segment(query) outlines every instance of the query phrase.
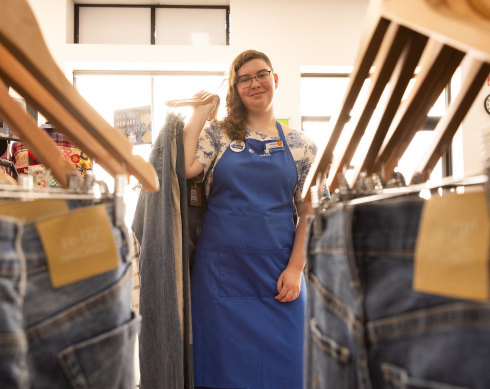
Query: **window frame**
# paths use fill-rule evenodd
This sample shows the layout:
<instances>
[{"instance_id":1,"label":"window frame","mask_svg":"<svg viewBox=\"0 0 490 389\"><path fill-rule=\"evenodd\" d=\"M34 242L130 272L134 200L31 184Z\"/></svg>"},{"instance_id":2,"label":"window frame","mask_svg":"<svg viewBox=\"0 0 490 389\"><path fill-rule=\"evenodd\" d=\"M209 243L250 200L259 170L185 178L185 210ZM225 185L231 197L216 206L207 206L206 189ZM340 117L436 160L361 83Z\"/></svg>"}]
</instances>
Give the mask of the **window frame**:
<instances>
[{"instance_id":1,"label":"window frame","mask_svg":"<svg viewBox=\"0 0 490 389\"><path fill-rule=\"evenodd\" d=\"M230 6L222 5L158 5L118 4L74 4L74 43L79 45L80 12L80 8L84 7L101 8L150 8L151 13L150 30L149 32L150 36L150 45L155 45L155 17L157 8L192 9L225 9L225 22L226 46L230 46Z\"/></svg>"}]
</instances>

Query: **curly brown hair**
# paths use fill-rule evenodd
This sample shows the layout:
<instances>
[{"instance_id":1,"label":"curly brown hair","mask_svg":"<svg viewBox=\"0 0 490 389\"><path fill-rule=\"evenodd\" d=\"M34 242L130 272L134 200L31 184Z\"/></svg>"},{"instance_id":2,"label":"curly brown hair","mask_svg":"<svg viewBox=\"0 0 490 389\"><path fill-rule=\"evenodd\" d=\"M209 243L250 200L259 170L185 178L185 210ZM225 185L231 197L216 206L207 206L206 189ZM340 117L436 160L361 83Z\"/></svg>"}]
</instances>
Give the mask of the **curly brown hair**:
<instances>
[{"instance_id":1,"label":"curly brown hair","mask_svg":"<svg viewBox=\"0 0 490 389\"><path fill-rule=\"evenodd\" d=\"M273 68L271 62L267 55L261 52L254 50L246 50L237 56L232 63L229 70L228 85L226 100L227 115L219 124L224 127L227 135L233 140L245 141L247 110L243 104L237 92L235 83L237 78L237 71L247 62L254 59L263 59L273 72Z\"/></svg>"}]
</instances>

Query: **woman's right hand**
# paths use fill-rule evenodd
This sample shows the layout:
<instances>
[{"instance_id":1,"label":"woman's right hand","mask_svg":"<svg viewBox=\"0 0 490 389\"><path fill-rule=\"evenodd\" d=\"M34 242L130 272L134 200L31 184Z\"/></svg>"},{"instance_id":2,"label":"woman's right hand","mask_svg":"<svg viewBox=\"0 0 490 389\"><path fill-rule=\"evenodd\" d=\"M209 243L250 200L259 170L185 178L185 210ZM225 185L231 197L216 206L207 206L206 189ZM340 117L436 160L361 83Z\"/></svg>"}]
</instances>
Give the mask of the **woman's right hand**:
<instances>
[{"instance_id":1,"label":"woman's right hand","mask_svg":"<svg viewBox=\"0 0 490 389\"><path fill-rule=\"evenodd\" d=\"M219 95L210 92L204 91L199 91L198 93L194 94L192 98L186 99L178 99L167 101L166 105L170 107L191 106L196 110L201 110L206 113L206 116L208 120L216 119L220 101Z\"/></svg>"}]
</instances>

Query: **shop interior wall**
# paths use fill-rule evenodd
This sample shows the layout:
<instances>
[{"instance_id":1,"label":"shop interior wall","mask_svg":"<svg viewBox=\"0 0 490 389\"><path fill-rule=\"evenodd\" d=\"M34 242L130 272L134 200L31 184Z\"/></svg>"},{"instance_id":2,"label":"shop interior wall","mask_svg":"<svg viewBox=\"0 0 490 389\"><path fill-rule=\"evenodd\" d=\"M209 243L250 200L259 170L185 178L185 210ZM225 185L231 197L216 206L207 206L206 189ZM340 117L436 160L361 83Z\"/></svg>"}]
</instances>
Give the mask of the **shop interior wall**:
<instances>
[{"instance_id":1,"label":"shop interior wall","mask_svg":"<svg viewBox=\"0 0 490 389\"><path fill-rule=\"evenodd\" d=\"M300 72L309 67L319 67L323 69L337 69L341 67L352 67L360 44L368 5L368 0L230 0L230 46L210 46L110 45L73 44L73 19L74 5L73 0L28 0L37 18L47 44L53 56L70 80L73 70L122 70L126 69L149 70L213 70L226 71L233 58L241 51L252 48L266 52L270 57L279 76L279 90L276 109L277 117L288 118L293 127L300 127ZM490 93L490 86L486 83L463 124L462 140L464 172L471 172L483 168L481 153L474 152L480 143L480 131L490 124L490 117L483 111L483 97Z\"/></svg>"}]
</instances>

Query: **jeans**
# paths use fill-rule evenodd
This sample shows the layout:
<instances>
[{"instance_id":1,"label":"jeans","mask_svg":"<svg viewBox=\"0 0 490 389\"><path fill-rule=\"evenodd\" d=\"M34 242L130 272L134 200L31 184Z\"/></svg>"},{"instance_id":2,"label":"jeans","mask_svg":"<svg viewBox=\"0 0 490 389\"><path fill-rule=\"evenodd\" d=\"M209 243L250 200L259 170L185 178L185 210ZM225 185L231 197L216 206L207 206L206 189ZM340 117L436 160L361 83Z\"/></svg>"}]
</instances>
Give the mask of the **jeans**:
<instances>
[{"instance_id":1,"label":"jeans","mask_svg":"<svg viewBox=\"0 0 490 389\"><path fill-rule=\"evenodd\" d=\"M25 260L19 253L20 239L22 226L14 221L5 221L0 219L0 381L2 388L28 388L28 374L26 365L27 351L27 341L23 329L22 310L26 286Z\"/></svg>"},{"instance_id":2,"label":"jeans","mask_svg":"<svg viewBox=\"0 0 490 389\"><path fill-rule=\"evenodd\" d=\"M126 228L112 226L112 232L119 255L119 264L116 269L55 289L51 285L46 259L35 222L22 224L11 218L0 218L0 269L10 268L11 277L1 279L2 289L11 292L1 294L0 307L7 308L0 311L0 331L8 330L6 337L0 335L0 380L2 388L105 388L134 388L134 350L136 336L139 330L140 320L132 311L131 300L131 242ZM3 359L3 352L11 353L14 359ZM112 211L108 205L107 210L112 221ZM0 270L0 278L6 273Z\"/></svg>"},{"instance_id":3,"label":"jeans","mask_svg":"<svg viewBox=\"0 0 490 389\"><path fill-rule=\"evenodd\" d=\"M307 248L308 260L306 272L308 289L305 371L305 388L368 388L481 389L490 387L490 304L463 300L418 292L412 289L413 275L413 258L423 200L414 196L354 205L338 205L328 209L322 217L321 235L317 237L313 232L313 220L309 224Z\"/></svg>"},{"instance_id":4,"label":"jeans","mask_svg":"<svg viewBox=\"0 0 490 389\"><path fill-rule=\"evenodd\" d=\"M132 228L141 246L140 267L141 282L140 297L140 310L142 317L141 333L139 337L139 350L141 381L140 386L144 389L190 389L194 387L190 299L189 262L186 188L183 146L183 119L175 114L168 112L165 123L153 145L149 160L154 167L160 181L160 190L154 193L140 192L132 224ZM179 225L182 231L176 231L174 227ZM180 210L175 208L175 204L181 204ZM180 252L181 260L175 255ZM180 191L177 195L176 185Z\"/></svg>"}]
</instances>

